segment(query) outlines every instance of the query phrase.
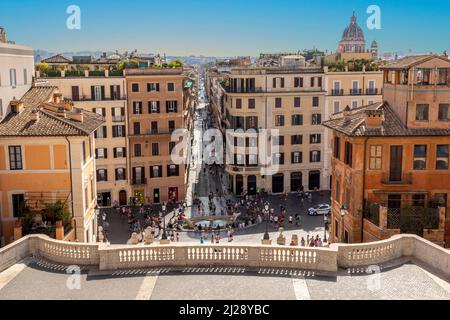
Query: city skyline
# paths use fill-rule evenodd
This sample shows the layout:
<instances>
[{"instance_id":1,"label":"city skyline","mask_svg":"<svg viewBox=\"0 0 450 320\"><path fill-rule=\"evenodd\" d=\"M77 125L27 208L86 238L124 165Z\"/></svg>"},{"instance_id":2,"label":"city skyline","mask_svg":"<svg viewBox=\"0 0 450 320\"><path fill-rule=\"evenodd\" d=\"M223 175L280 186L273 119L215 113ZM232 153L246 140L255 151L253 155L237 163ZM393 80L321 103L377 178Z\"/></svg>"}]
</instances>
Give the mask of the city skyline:
<instances>
[{"instance_id":1,"label":"city skyline","mask_svg":"<svg viewBox=\"0 0 450 320\"><path fill-rule=\"evenodd\" d=\"M46 4L46 15L54 18L41 21L35 28L35 21L44 17L34 1L24 1L19 4L8 0L0 3L0 12L22 12L18 15L0 16L0 24L6 28L10 39L19 44L25 44L37 49L55 52L76 51L130 51L136 49L140 52L164 53L172 55L236 56L241 55L257 56L261 52L286 52L315 47L325 51L336 51L341 34L354 11L365 34L367 48L373 40L377 41L381 52L430 52L441 53L448 49L446 35L437 33L439 29L450 27L450 19L446 18L450 3L441 0L408 2L398 1L394 3L390 1L347 1L343 4L326 1L325 5L290 0L276 1L248 1L244 2L202 1L198 0L186 2L175 0L169 3L133 1L134 9L124 11L119 1L109 1L106 9L103 3L80 0L73 4L73 0ZM71 4L81 8L81 30L68 30L65 22L69 16L66 11ZM370 5L378 5L381 10L381 30L369 30L365 22L371 14L365 12ZM152 12L170 12L171 20L166 14L156 15ZM414 21L427 21L419 24Z\"/></svg>"}]
</instances>

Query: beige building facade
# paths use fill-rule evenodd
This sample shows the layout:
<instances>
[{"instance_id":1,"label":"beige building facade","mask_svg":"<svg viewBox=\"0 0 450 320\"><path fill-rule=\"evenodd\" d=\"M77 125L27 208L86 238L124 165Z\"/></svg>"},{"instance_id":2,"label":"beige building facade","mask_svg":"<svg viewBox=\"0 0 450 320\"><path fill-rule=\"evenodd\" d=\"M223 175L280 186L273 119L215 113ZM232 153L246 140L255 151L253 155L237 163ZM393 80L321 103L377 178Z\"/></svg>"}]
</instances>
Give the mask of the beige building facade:
<instances>
[{"instance_id":1,"label":"beige building facade","mask_svg":"<svg viewBox=\"0 0 450 320\"><path fill-rule=\"evenodd\" d=\"M64 70L61 77L42 77L38 79L47 81L50 85L57 86L62 94L73 101L76 107L99 114L104 119L104 124L95 133L96 147L95 151L97 184L97 202L99 206L127 205L132 197L128 172L126 128L127 106L127 89L125 76L110 76L107 69L104 76L90 76L86 71L84 77L66 76Z\"/></svg>"},{"instance_id":2,"label":"beige building facade","mask_svg":"<svg viewBox=\"0 0 450 320\"><path fill-rule=\"evenodd\" d=\"M68 101L63 101L56 87L48 86L38 86L30 89L21 99L11 102L10 113L0 125L0 196L1 222L4 240L7 244L14 239L13 232L15 225L29 213L41 214L48 204L54 204L59 201L67 206L72 218L69 222L76 235L75 239L80 242L96 242L97 219L95 215L96 193L95 159L94 154L95 147L94 132L103 122L99 115L76 108Z\"/></svg>"},{"instance_id":3,"label":"beige building facade","mask_svg":"<svg viewBox=\"0 0 450 320\"><path fill-rule=\"evenodd\" d=\"M128 172L131 183L132 195L136 203L158 203L184 200L186 193L185 175L186 169L184 164L177 164L172 161L171 154L174 147L178 141L172 141L172 134L176 129L185 128L184 105L184 91L185 78L182 68L170 69L148 68L150 69L126 69L126 76L128 99L128 137L130 166Z\"/></svg>"},{"instance_id":4,"label":"beige building facade","mask_svg":"<svg viewBox=\"0 0 450 320\"><path fill-rule=\"evenodd\" d=\"M327 189L329 179L323 173L323 142L324 128L320 125L324 115L325 92L323 71L319 68L249 68L233 68L230 74L221 74L222 80L218 81L210 78L214 86L221 85L225 93L223 99L217 96L221 90L210 89L214 96L217 117L221 118L222 131L231 130L226 136L226 144L231 145L232 153L226 156L228 160L225 169L229 177L230 190L236 194L255 193L259 188L275 194L303 190ZM267 128L269 135L246 135L238 132L252 130L261 133ZM260 154L262 138L267 146L267 154Z\"/></svg>"},{"instance_id":5,"label":"beige building facade","mask_svg":"<svg viewBox=\"0 0 450 320\"><path fill-rule=\"evenodd\" d=\"M348 106L353 109L381 102L383 101L383 71L365 71L364 66L362 71L347 71L337 72L329 71L329 67L324 67L325 85L325 120L329 120L332 115L343 111ZM324 158L324 169L327 173L331 177L332 142L333 144L332 131L326 127L324 135L325 147Z\"/></svg>"}]
</instances>

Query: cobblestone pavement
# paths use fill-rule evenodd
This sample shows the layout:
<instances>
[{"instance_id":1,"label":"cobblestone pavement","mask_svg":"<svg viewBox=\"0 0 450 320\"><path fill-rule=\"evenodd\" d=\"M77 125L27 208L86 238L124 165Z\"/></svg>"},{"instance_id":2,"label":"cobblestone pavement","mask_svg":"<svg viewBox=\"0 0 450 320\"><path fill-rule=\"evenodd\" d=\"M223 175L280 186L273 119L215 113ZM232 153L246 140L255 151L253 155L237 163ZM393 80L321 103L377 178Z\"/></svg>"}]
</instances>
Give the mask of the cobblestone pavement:
<instances>
[{"instance_id":1,"label":"cobblestone pavement","mask_svg":"<svg viewBox=\"0 0 450 320\"><path fill-rule=\"evenodd\" d=\"M379 287L373 275L361 274L350 275L342 269L337 276L323 276L279 270L258 270L252 271L243 269L229 268L172 270L168 269L103 272L96 270L83 270L80 277L80 289L69 290L67 284L69 277L65 272L65 267L27 259L25 267L18 264L0 274L0 300L19 299L37 299L60 300L75 299L98 300L106 299L123 300L141 299L146 300L185 300L187 296L191 300L269 300L326 300L330 299L343 300L373 300L443 299L450 300L449 283L440 279L438 281L426 271L417 265L408 263L380 272Z\"/></svg>"}]
</instances>

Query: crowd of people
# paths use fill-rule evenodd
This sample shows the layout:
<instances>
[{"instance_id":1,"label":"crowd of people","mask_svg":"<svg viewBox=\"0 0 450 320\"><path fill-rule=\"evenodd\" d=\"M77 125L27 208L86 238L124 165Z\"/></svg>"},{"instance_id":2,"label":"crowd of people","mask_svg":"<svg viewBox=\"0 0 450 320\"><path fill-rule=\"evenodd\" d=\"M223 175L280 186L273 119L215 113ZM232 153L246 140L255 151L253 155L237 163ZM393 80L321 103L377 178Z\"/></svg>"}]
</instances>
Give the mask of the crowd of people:
<instances>
[{"instance_id":1,"label":"crowd of people","mask_svg":"<svg viewBox=\"0 0 450 320\"><path fill-rule=\"evenodd\" d=\"M307 239L305 241L304 237L301 238L300 245L303 247L322 247L324 246L324 242L323 241L319 235L316 235L316 237L307 235Z\"/></svg>"}]
</instances>

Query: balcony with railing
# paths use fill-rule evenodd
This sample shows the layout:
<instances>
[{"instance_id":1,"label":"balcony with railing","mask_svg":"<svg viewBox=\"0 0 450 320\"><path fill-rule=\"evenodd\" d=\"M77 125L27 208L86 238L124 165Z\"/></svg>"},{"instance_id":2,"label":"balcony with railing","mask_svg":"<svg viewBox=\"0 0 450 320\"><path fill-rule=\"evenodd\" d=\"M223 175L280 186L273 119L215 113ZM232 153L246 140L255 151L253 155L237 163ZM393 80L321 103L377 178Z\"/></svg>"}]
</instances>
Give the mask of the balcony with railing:
<instances>
[{"instance_id":1,"label":"balcony with railing","mask_svg":"<svg viewBox=\"0 0 450 320\"><path fill-rule=\"evenodd\" d=\"M366 89L366 95L377 95L382 94L382 90L380 90L377 88L370 88Z\"/></svg>"},{"instance_id":2,"label":"balcony with railing","mask_svg":"<svg viewBox=\"0 0 450 320\"><path fill-rule=\"evenodd\" d=\"M124 122L125 120L125 116L119 115L120 116L115 115L112 117L112 121L115 122Z\"/></svg>"},{"instance_id":3,"label":"balcony with railing","mask_svg":"<svg viewBox=\"0 0 450 320\"><path fill-rule=\"evenodd\" d=\"M358 95L362 95L362 91L363 93L362 89L350 89L350 95L356 96Z\"/></svg>"},{"instance_id":4,"label":"balcony with railing","mask_svg":"<svg viewBox=\"0 0 450 320\"><path fill-rule=\"evenodd\" d=\"M371 237L375 237L379 239L384 239L396 234L415 234L425 238L438 244L443 246L445 224L446 208L435 206L426 207L413 204L400 203L395 207L388 207L385 202L383 204L366 201L364 209L364 231L368 233Z\"/></svg>"},{"instance_id":5,"label":"balcony with railing","mask_svg":"<svg viewBox=\"0 0 450 320\"><path fill-rule=\"evenodd\" d=\"M382 174L381 183L388 186L391 185L411 185L413 182L413 177L412 172L395 174L395 173L386 172Z\"/></svg>"},{"instance_id":6,"label":"balcony with railing","mask_svg":"<svg viewBox=\"0 0 450 320\"><path fill-rule=\"evenodd\" d=\"M132 180L132 185L135 186L139 186L146 185L147 183L147 179L145 178L135 178L133 179Z\"/></svg>"},{"instance_id":7,"label":"balcony with railing","mask_svg":"<svg viewBox=\"0 0 450 320\"><path fill-rule=\"evenodd\" d=\"M260 87L242 88L233 88L230 86L225 86L224 88L227 93L240 93L244 94L259 93L263 93L267 91L263 89L265 88Z\"/></svg>"},{"instance_id":8,"label":"balcony with railing","mask_svg":"<svg viewBox=\"0 0 450 320\"><path fill-rule=\"evenodd\" d=\"M342 89L332 89L331 94L333 96L343 96L344 94L344 90Z\"/></svg>"}]
</instances>

